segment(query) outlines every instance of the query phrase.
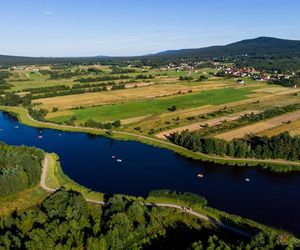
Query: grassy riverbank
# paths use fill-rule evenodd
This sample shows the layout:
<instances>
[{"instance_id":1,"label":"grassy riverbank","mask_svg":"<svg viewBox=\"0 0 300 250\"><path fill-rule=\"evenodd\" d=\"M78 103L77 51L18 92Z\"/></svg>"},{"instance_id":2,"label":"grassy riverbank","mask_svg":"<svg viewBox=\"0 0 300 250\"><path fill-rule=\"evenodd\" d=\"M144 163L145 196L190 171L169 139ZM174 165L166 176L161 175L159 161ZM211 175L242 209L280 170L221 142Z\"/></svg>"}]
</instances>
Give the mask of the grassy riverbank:
<instances>
[{"instance_id":1,"label":"grassy riverbank","mask_svg":"<svg viewBox=\"0 0 300 250\"><path fill-rule=\"evenodd\" d=\"M100 129L81 127L70 126L64 125L60 125L53 123L36 121L31 117L26 109L15 107L0 106L0 110L8 112L16 115L21 123L33 127L54 129L59 130L73 132L82 132L91 134L100 135L111 137L115 139L139 141L139 142L154 146L171 150L179 154L191 159L200 160L206 162L210 162L223 165L240 166L252 167L254 166L259 167L270 170L276 172L300 171L300 162L293 162L281 160L271 160L273 159L265 160L245 158L233 158L227 157L213 156L191 151L184 148L176 145L167 141L157 139L150 137L119 131L109 131Z\"/></svg>"},{"instance_id":2,"label":"grassy riverbank","mask_svg":"<svg viewBox=\"0 0 300 250\"><path fill-rule=\"evenodd\" d=\"M47 153L48 161L48 167L47 169L45 183L47 187L54 189L58 189L63 187L67 189L68 190L74 190L82 194L84 198L89 199L100 201L103 201L103 193L98 192L94 192L89 189L85 187L80 185L74 181L64 174L62 170L59 162L59 158L56 154L52 153L52 154Z\"/></svg>"}]
</instances>

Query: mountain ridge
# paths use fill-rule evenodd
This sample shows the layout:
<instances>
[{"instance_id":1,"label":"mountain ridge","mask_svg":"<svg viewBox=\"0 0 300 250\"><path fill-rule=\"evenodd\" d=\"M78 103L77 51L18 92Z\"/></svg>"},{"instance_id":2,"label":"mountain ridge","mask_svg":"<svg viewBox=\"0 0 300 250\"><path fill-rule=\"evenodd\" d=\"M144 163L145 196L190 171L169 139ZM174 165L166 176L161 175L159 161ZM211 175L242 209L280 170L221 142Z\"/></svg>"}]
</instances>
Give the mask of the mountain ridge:
<instances>
[{"instance_id":1,"label":"mountain ridge","mask_svg":"<svg viewBox=\"0 0 300 250\"><path fill-rule=\"evenodd\" d=\"M89 61L92 62L104 60L131 59L147 58L152 59L150 58L187 57L211 58L215 57L238 56L242 55L259 56L288 57L300 57L300 40L292 40L261 36L253 39L247 39L224 45L217 45L200 48L193 48L163 51L153 54L148 55L127 57L115 56L116 57L108 56L74 57L32 57L22 56L0 55L0 64L30 64L53 63L76 62L85 62Z\"/></svg>"}]
</instances>

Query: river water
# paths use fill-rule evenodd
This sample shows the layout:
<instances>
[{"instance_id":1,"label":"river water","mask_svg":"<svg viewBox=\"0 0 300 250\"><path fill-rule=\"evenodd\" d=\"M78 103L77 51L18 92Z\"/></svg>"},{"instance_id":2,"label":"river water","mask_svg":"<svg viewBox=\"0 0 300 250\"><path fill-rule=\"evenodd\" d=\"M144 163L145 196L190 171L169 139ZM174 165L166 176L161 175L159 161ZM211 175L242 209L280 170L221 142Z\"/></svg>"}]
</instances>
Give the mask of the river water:
<instances>
[{"instance_id":1,"label":"river water","mask_svg":"<svg viewBox=\"0 0 300 250\"><path fill-rule=\"evenodd\" d=\"M60 156L60 160L64 173L78 183L94 190L106 193L119 193L140 196L146 196L149 191L155 189L170 189L185 192L192 192L203 196L207 198L209 205L218 209L252 219L265 224L288 230L300 236L300 173L278 174L254 168L244 168L221 166L213 164L205 164L200 161L188 159L177 154L170 150L162 149L131 141L120 141L100 136L96 136L83 133L65 132L48 129L42 129L42 139L38 138L41 130L20 124L16 118L0 111L0 140L11 145L21 145L34 146L49 152L55 152ZM198 178L197 173L204 173L204 178ZM250 181L246 182L247 177Z\"/></svg>"}]
</instances>

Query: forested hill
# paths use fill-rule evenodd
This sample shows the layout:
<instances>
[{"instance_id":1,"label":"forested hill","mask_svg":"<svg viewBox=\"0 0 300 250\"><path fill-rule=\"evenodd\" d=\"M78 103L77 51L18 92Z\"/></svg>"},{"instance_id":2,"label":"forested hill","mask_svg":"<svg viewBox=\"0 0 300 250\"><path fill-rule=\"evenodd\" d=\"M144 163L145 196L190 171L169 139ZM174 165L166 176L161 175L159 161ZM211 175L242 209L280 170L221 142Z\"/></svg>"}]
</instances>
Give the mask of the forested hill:
<instances>
[{"instance_id":1,"label":"forested hill","mask_svg":"<svg viewBox=\"0 0 300 250\"><path fill-rule=\"evenodd\" d=\"M208 58L245 55L246 54L250 56L263 56L279 58L296 57L300 57L300 41L294 40L290 40L267 37L259 37L259 38L244 40L226 45L222 46L215 46L193 49L169 50L155 54L136 57L107 57L103 56L87 57L26 57L18 56L0 55L0 65L14 65L37 64L62 63L68 63L101 62L109 61L112 62L118 62L126 60L149 59L155 61L163 59L166 61L182 57L187 58L191 57L196 58Z\"/></svg>"},{"instance_id":2,"label":"forested hill","mask_svg":"<svg viewBox=\"0 0 300 250\"><path fill-rule=\"evenodd\" d=\"M247 54L253 56L276 56L274 57L300 56L300 41L295 40L291 40L281 39L269 37L260 37L253 39L248 39L222 46L214 46L202 48L190 49L172 50L161 52L151 56L157 56L166 57L170 56L177 57L219 57L228 56L243 55Z\"/></svg>"}]
</instances>

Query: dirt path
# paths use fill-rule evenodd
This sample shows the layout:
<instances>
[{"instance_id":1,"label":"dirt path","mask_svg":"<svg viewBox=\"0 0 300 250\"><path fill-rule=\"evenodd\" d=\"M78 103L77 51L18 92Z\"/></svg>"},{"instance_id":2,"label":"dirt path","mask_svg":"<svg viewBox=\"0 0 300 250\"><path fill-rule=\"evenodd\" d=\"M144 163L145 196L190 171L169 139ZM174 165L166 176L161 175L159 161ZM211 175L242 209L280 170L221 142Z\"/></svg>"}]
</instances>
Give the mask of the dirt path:
<instances>
[{"instance_id":1,"label":"dirt path","mask_svg":"<svg viewBox=\"0 0 300 250\"><path fill-rule=\"evenodd\" d=\"M55 189L50 188L46 185L45 180L46 182L46 177L49 164L49 160L47 155L46 155L43 163L42 172L40 180L40 186L45 190L48 192L54 192L57 190Z\"/></svg>"},{"instance_id":2,"label":"dirt path","mask_svg":"<svg viewBox=\"0 0 300 250\"><path fill-rule=\"evenodd\" d=\"M160 203L155 203L141 202L142 205L147 206L152 206L163 207L174 208L179 210L182 212L187 213L196 217L202 220L207 221L217 226L232 232L240 235L244 237L251 237L251 235L247 233L235 228L225 224L212 218L205 215L183 207L178 205L167 203L166 204ZM40 186L46 191L52 193L56 191L57 191L57 189L53 189L48 187L46 184L46 177L49 164L49 160L47 155L46 154L43 164L42 168L42 172L40 182ZM87 202L88 202L101 205L108 205L103 201L102 201L90 199L85 198Z\"/></svg>"},{"instance_id":3,"label":"dirt path","mask_svg":"<svg viewBox=\"0 0 300 250\"><path fill-rule=\"evenodd\" d=\"M222 123L226 120L227 121L233 121L238 119L242 116L244 115L253 113L256 114L262 111L252 110L246 110L248 111L243 111L236 113L208 120L195 123L180 127L168 130L160 133L155 136L161 139L164 139L171 135L173 133L179 132L179 133L185 130L193 131L198 130L200 129L207 124L209 127L217 125Z\"/></svg>"}]
</instances>

